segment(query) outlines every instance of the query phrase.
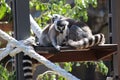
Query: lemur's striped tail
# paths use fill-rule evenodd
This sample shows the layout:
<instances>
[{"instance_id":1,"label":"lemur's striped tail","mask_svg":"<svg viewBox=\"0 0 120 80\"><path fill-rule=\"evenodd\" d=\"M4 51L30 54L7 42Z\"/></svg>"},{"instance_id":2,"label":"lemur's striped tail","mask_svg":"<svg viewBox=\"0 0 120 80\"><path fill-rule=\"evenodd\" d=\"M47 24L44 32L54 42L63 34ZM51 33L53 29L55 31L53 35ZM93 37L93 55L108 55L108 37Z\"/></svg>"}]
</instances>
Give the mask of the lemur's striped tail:
<instances>
[{"instance_id":1,"label":"lemur's striped tail","mask_svg":"<svg viewBox=\"0 0 120 80\"><path fill-rule=\"evenodd\" d=\"M24 57L23 62L23 66L24 76L25 80L33 80L32 77L33 79L32 68L32 62L31 58L27 55L24 54L24 55L23 59Z\"/></svg>"},{"instance_id":2,"label":"lemur's striped tail","mask_svg":"<svg viewBox=\"0 0 120 80\"><path fill-rule=\"evenodd\" d=\"M104 44L105 43L105 39L104 34L100 33L101 34L97 34L87 38L84 38L78 41L68 40L68 45L72 46L73 47L80 48L81 49L90 47L100 44Z\"/></svg>"}]
</instances>

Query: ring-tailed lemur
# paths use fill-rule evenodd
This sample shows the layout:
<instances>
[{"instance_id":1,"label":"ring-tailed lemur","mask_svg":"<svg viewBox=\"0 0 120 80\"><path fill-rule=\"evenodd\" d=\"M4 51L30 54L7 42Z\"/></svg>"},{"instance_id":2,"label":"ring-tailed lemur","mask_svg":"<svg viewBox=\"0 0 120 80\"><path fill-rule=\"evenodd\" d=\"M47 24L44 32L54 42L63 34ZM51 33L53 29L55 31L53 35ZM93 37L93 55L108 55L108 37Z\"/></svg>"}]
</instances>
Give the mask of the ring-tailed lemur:
<instances>
[{"instance_id":1,"label":"ring-tailed lemur","mask_svg":"<svg viewBox=\"0 0 120 80\"><path fill-rule=\"evenodd\" d=\"M56 48L58 50L60 50L60 46L62 45L64 40L65 40L67 35L68 35L69 30L67 26L68 26L69 23L67 21L61 20L56 20L52 23L54 24L48 25L47 25L43 30L40 36L39 41L40 46L52 46Z\"/></svg>"},{"instance_id":2,"label":"ring-tailed lemur","mask_svg":"<svg viewBox=\"0 0 120 80\"><path fill-rule=\"evenodd\" d=\"M63 16L56 14L54 14L53 17L53 21L58 20L64 20L69 22L68 26L69 28L68 40L67 44L73 47L80 48L85 48L93 46L99 44L104 44L105 42L105 38L103 34L102 33L94 35L92 33L91 29L88 27L90 26L88 26L84 23L80 21L75 20L70 18L67 18Z\"/></svg>"},{"instance_id":3,"label":"ring-tailed lemur","mask_svg":"<svg viewBox=\"0 0 120 80\"><path fill-rule=\"evenodd\" d=\"M33 76L32 67L32 60L30 56L29 58L29 56L24 54L23 59L23 65L24 79L27 80L33 80ZM37 25L37 28L39 28L38 24L36 22L33 18L31 14L29 15L30 19L30 26L34 26L35 28ZM35 41L34 43L35 39L32 39L33 43L31 44L31 40L30 42L29 39L25 41L27 41L27 44L25 45L35 45ZM31 27L31 29L32 28L34 27ZM40 30L39 29L39 31L40 31Z\"/></svg>"},{"instance_id":4,"label":"ring-tailed lemur","mask_svg":"<svg viewBox=\"0 0 120 80\"><path fill-rule=\"evenodd\" d=\"M76 20L62 16L58 14L53 14L52 19L53 23L55 20L64 20L69 22L68 26L70 30L71 26L75 25L79 27L85 32L90 35L87 36L92 36L92 32L89 26L83 22L81 21Z\"/></svg>"}]
</instances>

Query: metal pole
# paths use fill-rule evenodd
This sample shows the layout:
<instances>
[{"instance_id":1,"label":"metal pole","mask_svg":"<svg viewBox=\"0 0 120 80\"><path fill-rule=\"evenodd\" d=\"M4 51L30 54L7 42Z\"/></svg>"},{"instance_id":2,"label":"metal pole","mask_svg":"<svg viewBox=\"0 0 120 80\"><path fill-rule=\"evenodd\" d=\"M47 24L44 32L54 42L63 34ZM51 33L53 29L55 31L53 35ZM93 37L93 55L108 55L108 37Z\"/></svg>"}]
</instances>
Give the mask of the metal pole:
<instances>
[{"instance_id":1,"label":"metal pole","mask_svg":"<svg viewBox=\"0 0 120 80\"><path fill-rule=\"evenodd\" d=\"M112 37L113 43L117 43L118 44L118 48L117 55L116 53L113 57L113 62L114 72L114 76L115 80L119 80L120 78L120 8L119 10L120 6L120 3L119 5L120 1L120 0L111 0L112 4Z\"/></svg>"},{"instance_id":2,"label":"metal pole","mask_svg":"<svg viewBox=\"0 0 120 80\"><path fill-rule=\"evenodd\" d=\"M14 34L16 39L19 40L23 40L29 37L30 35L30 29L29 14L29 0L13 0L13 12L14 26ZM20 54L16 55L16 76L17 76L16 80L24 80L23 64L23 53L21 52Z\"/></svg>"}]
</instances>

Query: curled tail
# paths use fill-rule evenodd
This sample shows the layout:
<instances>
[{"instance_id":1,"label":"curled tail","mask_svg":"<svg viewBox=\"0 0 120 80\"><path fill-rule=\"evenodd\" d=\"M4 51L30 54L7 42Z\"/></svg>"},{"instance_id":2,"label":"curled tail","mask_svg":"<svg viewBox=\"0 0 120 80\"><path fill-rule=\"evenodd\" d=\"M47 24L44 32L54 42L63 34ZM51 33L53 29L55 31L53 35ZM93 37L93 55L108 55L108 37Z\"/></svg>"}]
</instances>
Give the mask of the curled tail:
<instances>
[{"instance_id":1,"label":"curled tail","mask_svg":"<svg viewBox=\"0 0 120 80\"><path fill-rule=\"evenodd\" d=\"M23 61L23 66L24 76L25 80L33 80L32 77L33 79L32 68L32 62L31 58L27 55L24 54Z\"/></svg>"},{"instance_id":2,"label":"curled tail","mask_svg":"<svg viewBox=\"0 0 120 80\"><path fill-rule=\"evenodd\" d=\"M100 44L104 44L105 43L105 39L104 34L100 33L101 34L97 34L87 38L84 38L78 41L68 40L68 45L72 46L73 47L80 48L81 49L90 47Z\"/></svg>"}]
</instances>

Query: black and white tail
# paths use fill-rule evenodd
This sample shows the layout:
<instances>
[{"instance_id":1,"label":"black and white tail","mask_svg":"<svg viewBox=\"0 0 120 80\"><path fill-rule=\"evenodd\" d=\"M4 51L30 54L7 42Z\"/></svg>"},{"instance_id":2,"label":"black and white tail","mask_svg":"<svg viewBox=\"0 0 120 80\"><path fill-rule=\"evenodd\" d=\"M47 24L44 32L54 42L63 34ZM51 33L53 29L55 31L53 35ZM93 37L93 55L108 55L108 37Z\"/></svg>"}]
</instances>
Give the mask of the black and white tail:
<instances>
[{"instance_id":1,"label":"black and white tail","mask_svg":"<svg viewBox=\"0 0 120 80\"><path fill-rule=\"evenodd\" d=\"M31 58L27 55L24 55L23 60L23 66L24 76L25 80L33 80L32 77L33 79L32 66L32 62Z\"/></svg>"},{"instance_id":2,"label":"black and white tail","mask_svg":"<svg viewBox=\"0 0 120 80\"><path fill-rule=\"evenodd\" d=\"M104 34L100 33L101 34L97 34L87 38L84 38L78 41L68 40L68 45L72 46L73 47L80 48L81 49L90 47L100 44L104 44L105 43L105 39Z\"/></svg>"}]
</instances>

